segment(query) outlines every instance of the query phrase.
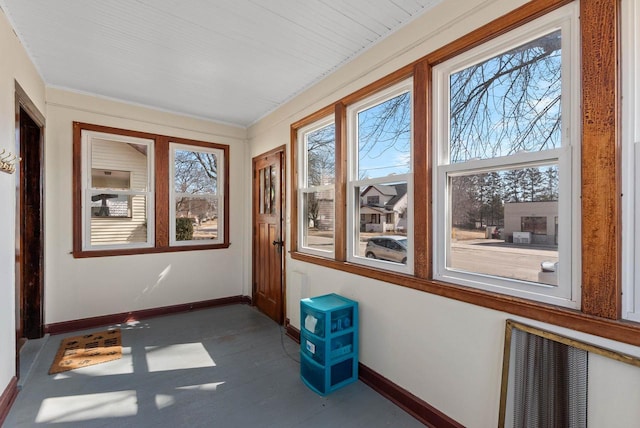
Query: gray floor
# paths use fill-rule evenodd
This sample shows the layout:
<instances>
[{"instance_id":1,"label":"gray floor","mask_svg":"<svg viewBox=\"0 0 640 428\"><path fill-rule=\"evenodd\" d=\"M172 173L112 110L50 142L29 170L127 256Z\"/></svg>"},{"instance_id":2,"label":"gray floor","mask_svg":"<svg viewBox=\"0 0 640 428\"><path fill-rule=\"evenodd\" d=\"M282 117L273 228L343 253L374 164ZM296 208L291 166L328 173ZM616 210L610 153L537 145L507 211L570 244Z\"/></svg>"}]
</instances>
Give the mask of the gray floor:
<instances>
[{"instance_id":1,"label":"gray floor","mask_svg":"<svg viewBox=\"0 0 640 428\"><path fill-rule=\"evenodd\" d=\"M412 417L359 381L349 385L325 397L319 396L306 387L299 378L298 345L284 334L281 327L250 306L235 305L145 320L135 325L122 325L123 357L119 360L49 376L47 372L63 336L51 336L30 344L21 354L23 374L22 387L3 427L28 427L50 425L69 427L286 427L418 427L422 425ZM75 332L66 336L74 336L85 332Z\"/></svg>"}]
</instances>

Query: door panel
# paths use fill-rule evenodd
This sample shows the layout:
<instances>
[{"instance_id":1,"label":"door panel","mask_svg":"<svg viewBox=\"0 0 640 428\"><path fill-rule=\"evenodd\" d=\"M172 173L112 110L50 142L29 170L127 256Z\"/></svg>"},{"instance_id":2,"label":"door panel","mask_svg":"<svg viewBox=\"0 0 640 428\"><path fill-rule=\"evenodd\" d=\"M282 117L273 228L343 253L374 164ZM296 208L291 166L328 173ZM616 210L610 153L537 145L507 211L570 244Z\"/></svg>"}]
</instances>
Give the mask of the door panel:
<instances>
[{"instance_id":1,"label":"door panel","mask_svg":"<svg viewBox=\"0 0 640 428\"><path fill-rule=\"evenodd\" d=\"M282 323L284 317L283 310L283 252L282 223L283 193L282 186L284 149L279 149L273 152L254 158L253 167L254 178L253 191L253 228L254 232L253 247L253 297L255 305L262 311L277 322Z\"/></svg>"}]
</instances>

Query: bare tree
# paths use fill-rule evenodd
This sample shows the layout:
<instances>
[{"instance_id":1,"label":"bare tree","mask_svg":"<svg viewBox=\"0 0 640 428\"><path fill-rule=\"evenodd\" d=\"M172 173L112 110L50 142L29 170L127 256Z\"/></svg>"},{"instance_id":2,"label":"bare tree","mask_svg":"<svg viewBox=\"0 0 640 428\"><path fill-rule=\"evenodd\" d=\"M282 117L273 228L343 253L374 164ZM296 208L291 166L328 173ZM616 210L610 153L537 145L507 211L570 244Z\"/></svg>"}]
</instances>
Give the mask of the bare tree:
<instances>
[{"instance_id":1,"label":"bare tree","mask_svg":"<svg viewBox=\"0 0 640 428\"><path fill-rule=\"evenodd\" d=\"M358 135L359 179L367 178L373 168L393 172L398 170L404 173L409 171L410 166L409 162L411 150L410 144L411 140L411 115L412 109L410 92L405 92L382 103L358 113ZM370 167L366 164L379 159L385 160L382 166Z\"/></svg>"},{"instance_id":2,"label":"bare tree","mask_svg":"<svg viewBox=\"0 0 640 428\"><path fill-rule=\"evenodd\" d=\"M307 134L307 178L309 186L315 186L334 183L335 177L335 125L331 124L313 132Z\"/></svg>"},{"instance_id":3,"label":"bare tree","mask_svg":"<svg viewBox=\"0 0 640 428\"><path fill-rule=\"evenodd\" d=\"M450 77L449 156L452 163L511 155L520 152L533 152L559 147L561 139L561 82L560 31L556 31L489 59L454 73ZM464 177L456 177L452 182L453 186L466 186L466 192L454 187L452 201L453 219L460 221L466 213L470 224L487 221L493 224L500 224L503 220L505 202L557 200L557 167L532 167L528 168L497 171Z\"/></svg>"},{"instance_id":4,"label":"bare tree","mask_svg":"<svg viewBox=\"0 0 640 428\"><path fill-rule=\"evenodd\" d=\"M307 212L307 218L309 223L308 225L309 227L318 228L319 224L318 225L319 209L320 208L318 199L314 193L307 193L306 196L306 201L305 201Z\"/></svg>"},{"instance_id":5,"label":"bare tree","mask_svg":"<svg viewBox=\"0 0 640 428\"><path fill-rule=\"evenodd\" d=\"M560 53L560 31L556 31L485 61L452 74L450 78L450 162L459 162L478 158L482 159L513 154L519 151L537 151L557 147L560 143L561 64Z\"/></svg>"},{"instance_id":6,"label":"bare tree","mask_svg":"<svg viewBox=\"0 0 640 428\"><path fill-rule=\"evenodd\" d=\"M331 124L306 134L307 178L306 186L318 186L329 185L335 183L335 125ZM305 207L308 225L315 228L319 227L320 201L321 196L313 192L305 193Z\"/></svg>"},{"instance_id":7,"label":"bare tree","mask_svg":"<svg viewBox=\"0 0 640 428\"><path fill-rule=\"evenodd\" d=\"M450 75L450 121L449 125L450 159L452 163L510 155L522 151L538 151L559 147L561 138L561 35L559 30ZM475 176L455 177L452 181L452 224L473 223L487 219L496 225L503 221L503 206L505 201L518 202L526 200L557 200L557 167L551 167L545 170L533 168L542 173L547 188L543 190L536 173L535 182L527 188L524 169L491 172L489 184L481 184ZM358 113L358 135L359 179L367 179L374 169L408 171L411 139L412 105L411 94L407 92ZM335 128L327 127L308 138L308 185L321 185L326 174L335 174ZM313 201L309 201L308 212L311 221L317 216ZM406 156L406 164L397 161ZM383 159L379 166L370 166Z\"/></svg>"},{"instance_id":8,"label":"bare tree","mask_svg":"<svg viewBox=\"0 0 640 428\"><path fill-rule=\"evenodd\" d=\"M216 202L209 199L205 195L217 194L217 185L218 159L214 154L203 152L180 150L176 150L174 160L174 180L175 192L183 195L175 200L177 214L183 216L192 216L200 222L206 217L216 215L217 206ZM189 194L194 196L183 196Z\"/></svg>"},{"instance_id":9,"label":"bare tree","mask_svg":"<svg viewBox=\"0 0 640 428\"><path fill-rule=\"evenodd\" d=\"M182 193L217 193L217 158L214 154L194 151L177 150L175 153L174 170L174 175L175 191Z\"/></svg>"}]
</instances>

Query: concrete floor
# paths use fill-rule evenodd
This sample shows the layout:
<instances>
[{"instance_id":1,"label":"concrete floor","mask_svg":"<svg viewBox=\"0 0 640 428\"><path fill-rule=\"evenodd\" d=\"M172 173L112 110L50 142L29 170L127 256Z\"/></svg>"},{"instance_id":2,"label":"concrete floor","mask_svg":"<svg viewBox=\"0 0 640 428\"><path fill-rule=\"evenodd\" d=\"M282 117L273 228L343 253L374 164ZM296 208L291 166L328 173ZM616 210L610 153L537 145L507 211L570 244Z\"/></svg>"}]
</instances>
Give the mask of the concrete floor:
<instances>
[{"instance_id":1,"label":"concrete floor","mask_svg":"<svg viewBox=\"0 0 640 428\"><path fill-rule=\"evenodd\" d=\"M422 427L418 421L359 381L349 385L325 397L319 396L306 387L299 378L298 344L283 334L282 328L254 308L246 305L234 305L145 320L135 324L122 325L123 357L119 360L49 376L47 372L63 335L46 337L28 345L21 354L22 370L21 389L3 427L36 427L50 425L65 427L298 427L302 428L325 427ZM71 333L66 336L75 336L84 332Z\"/></svg>"}]
</instances>

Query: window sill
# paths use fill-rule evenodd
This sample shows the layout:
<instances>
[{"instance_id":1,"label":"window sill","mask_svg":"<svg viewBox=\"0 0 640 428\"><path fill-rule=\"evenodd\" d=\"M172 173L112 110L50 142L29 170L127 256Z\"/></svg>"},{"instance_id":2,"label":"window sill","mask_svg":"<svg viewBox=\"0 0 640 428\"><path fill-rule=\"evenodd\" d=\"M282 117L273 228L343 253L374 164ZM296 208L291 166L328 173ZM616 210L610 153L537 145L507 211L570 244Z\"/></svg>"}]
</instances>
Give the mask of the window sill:
<instances>
[{"instance_id":1,"label":"window sill","mask_svg":"<svg viewBox=\"0 0 640 428\"><path fill-rule=\"evenodd\" d=\"M586 333L640 347L640 324L624 320L613 320L586 314L577 310L569 309L547 304L443 282L420 278L410 275L397 273L341 261L332 260L320 257L292 251L290 255L293 260L314 264L369 278L394 284L475 305L484 307Z\"/></svg>"},{"instance_id":2,"label":"window sill","mask_svg":"<svg viewBox=\"0 0 640 428\"><path fill-rule=\"evenodd\" d=\"M176 252L189 251L208 250L229 248L232 243L222 243L218 244L198 245L189 245L169 247L134 248L128 249L91 250L72 251L73 258L86 258L99 257L118 256L144 254L152 254Z\"/></svg>"}]
</instances>

